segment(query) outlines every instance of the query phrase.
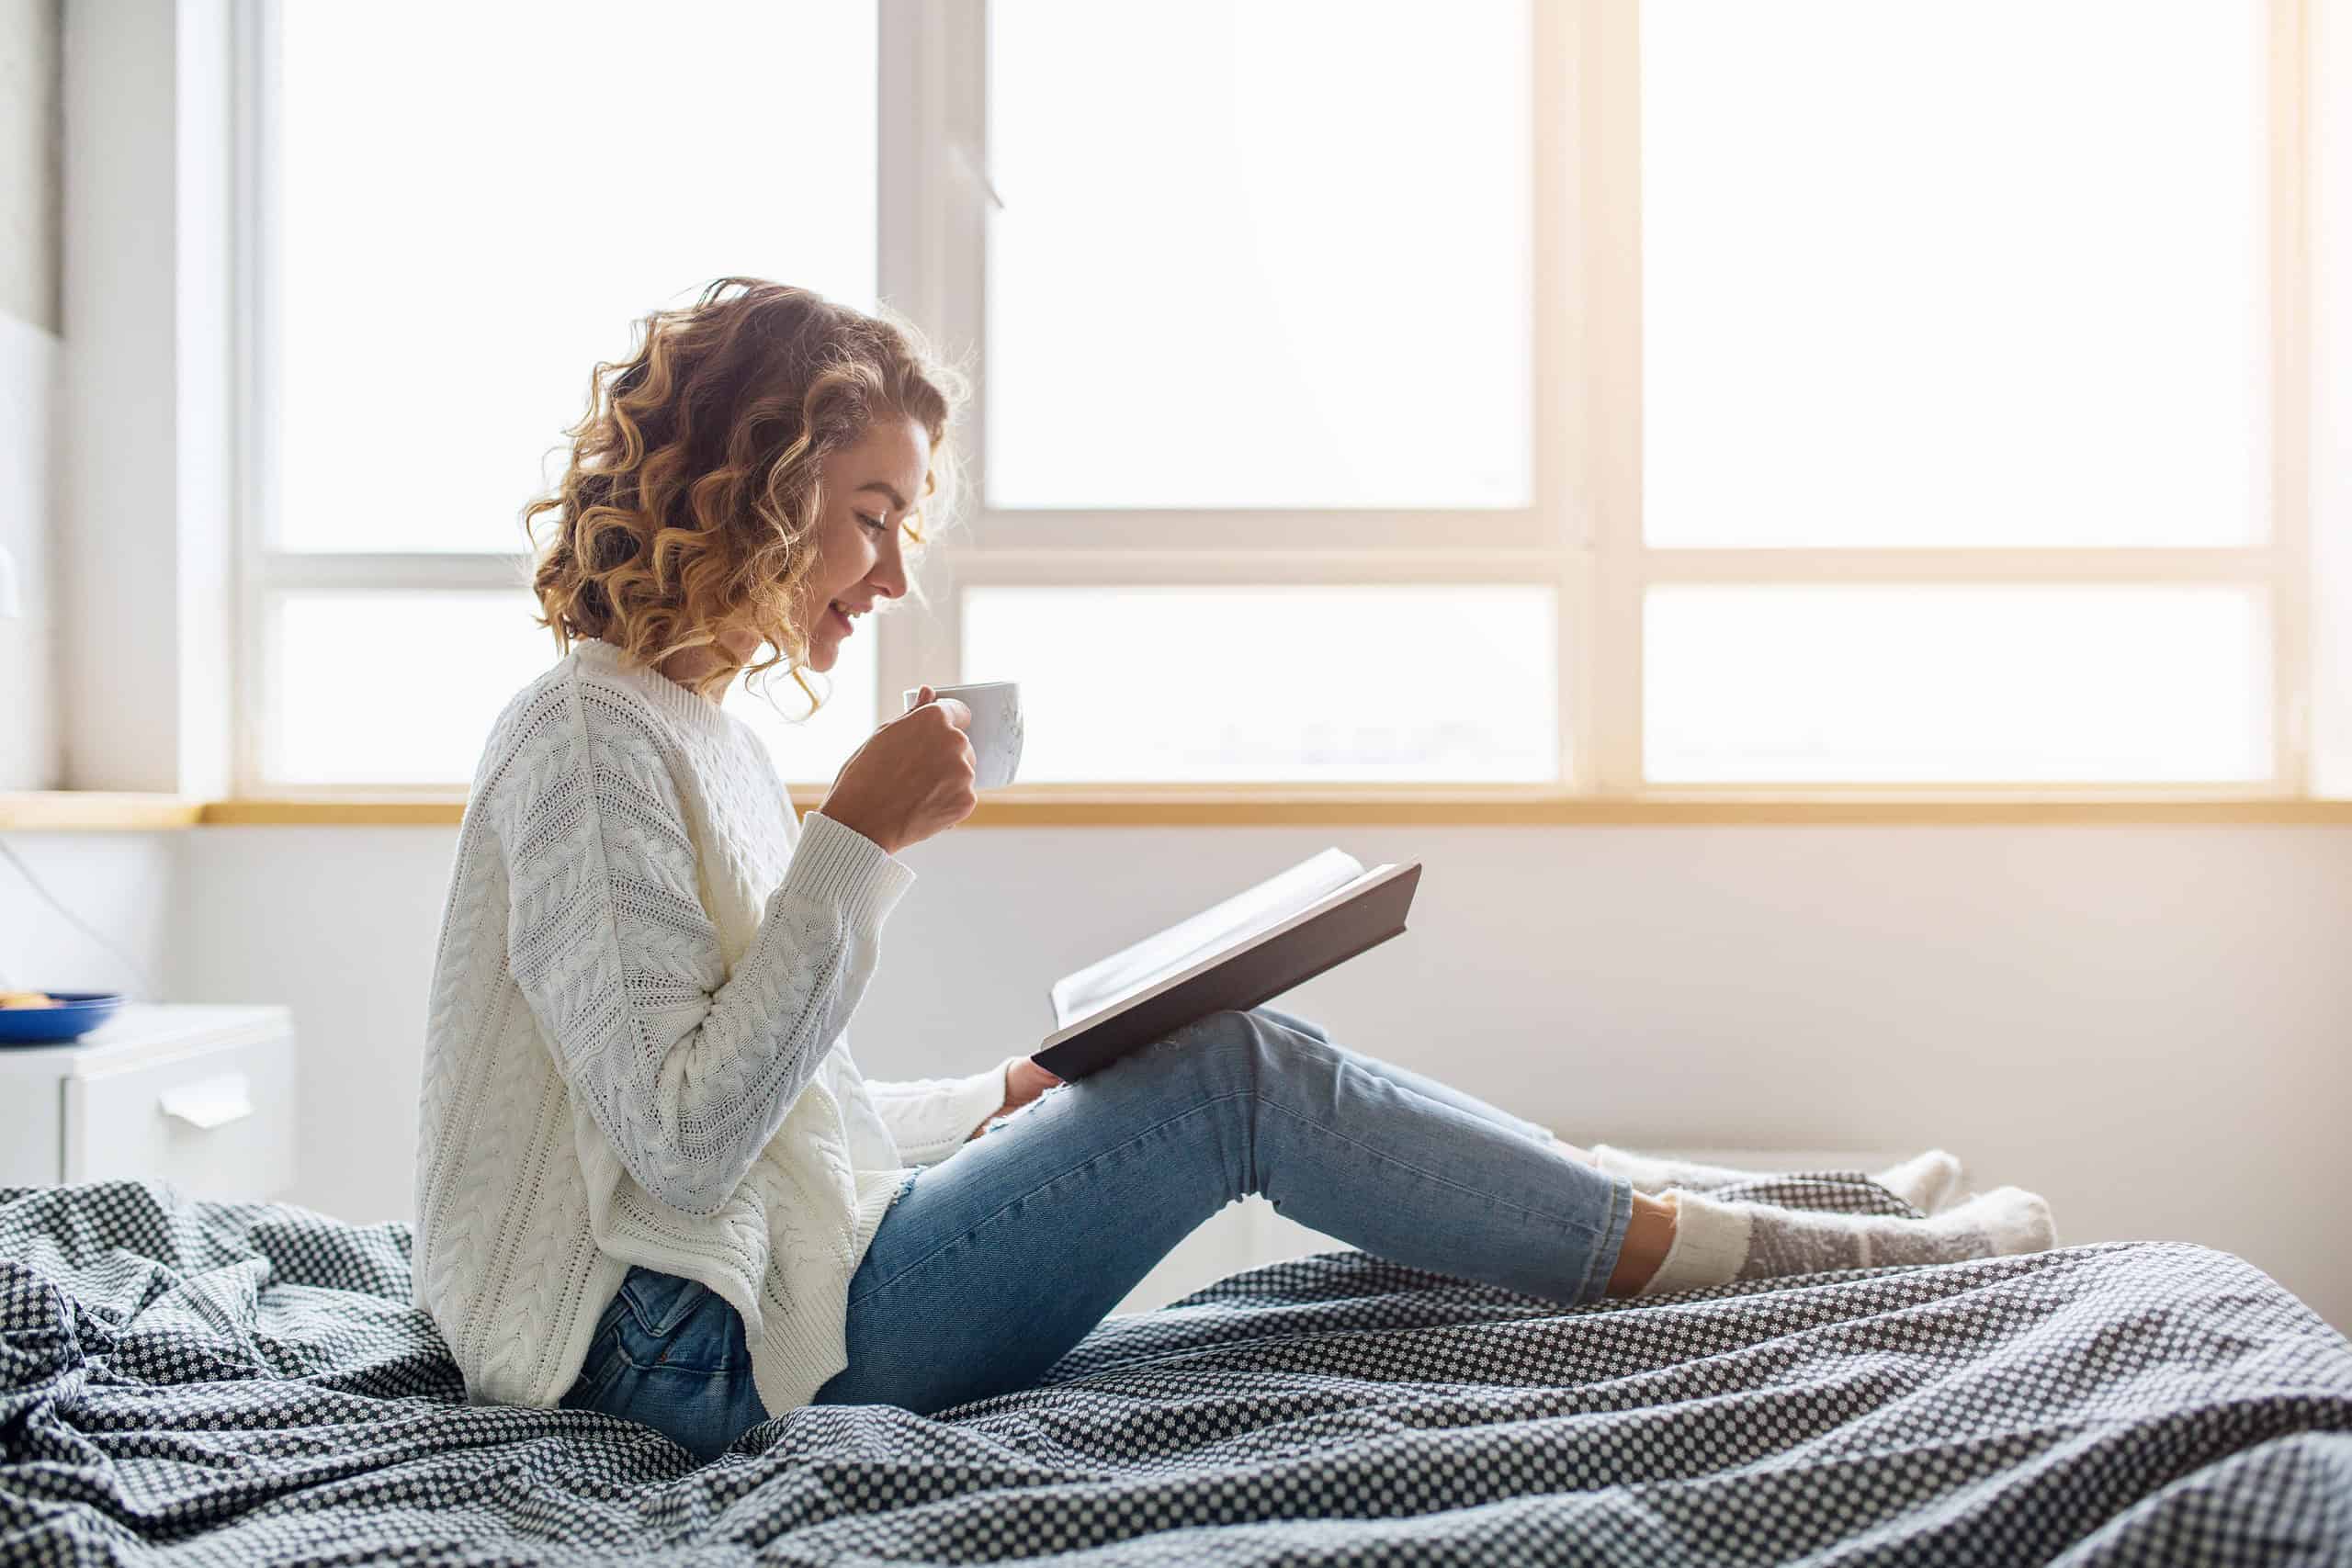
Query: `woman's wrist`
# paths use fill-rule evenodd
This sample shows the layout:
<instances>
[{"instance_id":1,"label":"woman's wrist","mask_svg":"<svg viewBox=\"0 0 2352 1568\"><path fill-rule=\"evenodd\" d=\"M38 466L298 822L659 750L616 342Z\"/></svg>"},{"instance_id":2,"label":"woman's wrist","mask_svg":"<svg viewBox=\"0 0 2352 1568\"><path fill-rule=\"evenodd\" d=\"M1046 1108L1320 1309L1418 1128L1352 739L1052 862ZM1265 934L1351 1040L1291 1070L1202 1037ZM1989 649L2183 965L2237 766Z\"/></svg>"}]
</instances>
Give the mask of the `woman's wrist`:
<instances>
[{"instance_id":1,"label":"woman's wrist","mask_svg":"<svg viewBox=\"0 0 2352 1568\"><path fill-rule=\"evenodd\" d=\"M873 843L886 854L896 855L899 846L888 840L878 830L868 828L833 809L820 805L816 812Z\"/></svg>"},{"instance_id":2,"label":"woman's wrist","mask_svg":"<svg viewBox=\"0 0 2352 1568\"><path fill-rule=\"evenodd\" d=\"M1033 1102L1047 1089L1060 1085L1062 1081L1033 1061L1029 1056L1017 1055L1004 1058L998 1069L1001 1098L998 1109L987 1117L966 1141L976 1139L987 1132L991 1125Z\"/></svg>"}]
</instances>

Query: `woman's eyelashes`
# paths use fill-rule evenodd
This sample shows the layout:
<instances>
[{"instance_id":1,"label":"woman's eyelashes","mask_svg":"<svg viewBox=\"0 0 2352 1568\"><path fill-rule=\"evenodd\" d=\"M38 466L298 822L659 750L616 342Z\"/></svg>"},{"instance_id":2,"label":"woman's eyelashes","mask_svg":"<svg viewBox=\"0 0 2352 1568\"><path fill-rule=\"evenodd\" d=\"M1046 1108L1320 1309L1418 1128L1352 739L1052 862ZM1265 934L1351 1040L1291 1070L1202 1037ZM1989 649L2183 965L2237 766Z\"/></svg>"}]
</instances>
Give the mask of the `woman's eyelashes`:
<instances>
[{"instance_id":1,"label":"woman's eyelashes","mask_svg":"<svg viewBox=\"0 0 2352 1568\"><path fill-rule=\"evenodd\" d=\"M858 521L879 535L888 532L888 525L883 518L856 513Z\"/></svg>"}]
</instances>

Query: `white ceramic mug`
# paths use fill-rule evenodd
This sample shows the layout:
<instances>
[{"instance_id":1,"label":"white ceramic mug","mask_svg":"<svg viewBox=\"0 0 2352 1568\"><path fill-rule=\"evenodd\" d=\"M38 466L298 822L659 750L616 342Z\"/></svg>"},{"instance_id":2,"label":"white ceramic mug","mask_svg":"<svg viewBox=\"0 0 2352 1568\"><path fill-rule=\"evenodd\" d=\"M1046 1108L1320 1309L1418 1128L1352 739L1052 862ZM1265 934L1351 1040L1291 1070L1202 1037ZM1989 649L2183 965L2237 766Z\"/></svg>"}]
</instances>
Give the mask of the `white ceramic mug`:
<instances>
[{"instance_id":1,"label":"white ceramic mug","mask_svg":"<svg viewBox=\"0 0 2352 1568\"><path fill-rule=\"evenodd\" d=\"M1017 682L1001 681L933 688L936 697L952 697L965 704L971 715L966 735L975 752L977 789L1001 788L1013 781L1023 750L1023 728ZM901 694L905 710L912 709L921 692L909 688Z\"/></svg>"}]
</instances>

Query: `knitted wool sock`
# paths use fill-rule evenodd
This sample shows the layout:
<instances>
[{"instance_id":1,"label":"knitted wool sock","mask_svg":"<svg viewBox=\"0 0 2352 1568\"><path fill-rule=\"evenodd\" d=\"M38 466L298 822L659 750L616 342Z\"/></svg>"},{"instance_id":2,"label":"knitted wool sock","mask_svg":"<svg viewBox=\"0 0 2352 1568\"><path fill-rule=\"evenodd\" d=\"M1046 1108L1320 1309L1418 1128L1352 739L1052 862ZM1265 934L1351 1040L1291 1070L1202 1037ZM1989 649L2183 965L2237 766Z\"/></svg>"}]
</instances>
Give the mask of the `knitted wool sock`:
<instances>
[{"instance_id":1,"label":"knitted wool sock","mask_svg":"<svg viewBox=\"0 0 2352 1568\"><path fill-rule=\"evenodd\" d=\"M1763 1204L1718 1201L1699 1192L1678 1190L1668 1194L1677 1210L1676 1238L1654 1276L1636 1294L1658 1295L1745 1280L1901 1264L1938 1263L2041 1250L2057 1245L2055 1228L2048 1205L2040 1196L2007 1186L1974 1197L1925 1220L1850 1215L1789 1210Z\"/></svg>"},{"instance_id":2,"label":"knitted wool sock","mask_svg":"<svg viewBox=\"0 0 2352 1568\"><path fill-rule=\"evenodd\" d=\"M1924 1213L1933 1217L1961 1196L1962 1168L1957 1157L1942 1149L1930 1149L1872 1175L1871 1179L1893 1191Z\"/></svg>"},{"instance_id":3,"label":"knitted wool sock","mask_svg":"<svg viewBox=\"0 0 2352 1568\"><path fill-rule=\"evenodd\" d=\"M1628 1180L1639 1191L1655 1194L1671 1189L1707 1192L1736 1182L1758 1179L1770 1174L1662 1158L1597 1144L1590 1148L1596 1168ZM1945 1151L1934 1148L1873 1175L1871 1179L1930 1216L1959 1193L1962 1168L1959 1159Z\"/></svg>"}]
</instances>

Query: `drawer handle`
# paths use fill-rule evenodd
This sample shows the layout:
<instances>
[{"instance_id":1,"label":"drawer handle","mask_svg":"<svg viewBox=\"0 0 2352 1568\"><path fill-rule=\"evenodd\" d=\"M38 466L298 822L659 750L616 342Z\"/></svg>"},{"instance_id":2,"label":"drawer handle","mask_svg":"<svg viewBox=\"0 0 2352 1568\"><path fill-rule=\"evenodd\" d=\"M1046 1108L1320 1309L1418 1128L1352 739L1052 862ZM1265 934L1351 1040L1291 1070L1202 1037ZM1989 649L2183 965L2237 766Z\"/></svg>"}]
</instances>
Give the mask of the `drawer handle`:
<instances>
[{"instance_id":1,"label":"drawer handle","mask_svg":"<svg viewBox=\"0 0 2352 1568\"><path fill-rule=\"evenodd\" d=\"M246 1074L238 1071L165 1090L158 1101L164 1113L200 1129L210 1130L251 1115L253 1109Z\"/></svg>"}]
</instances>

